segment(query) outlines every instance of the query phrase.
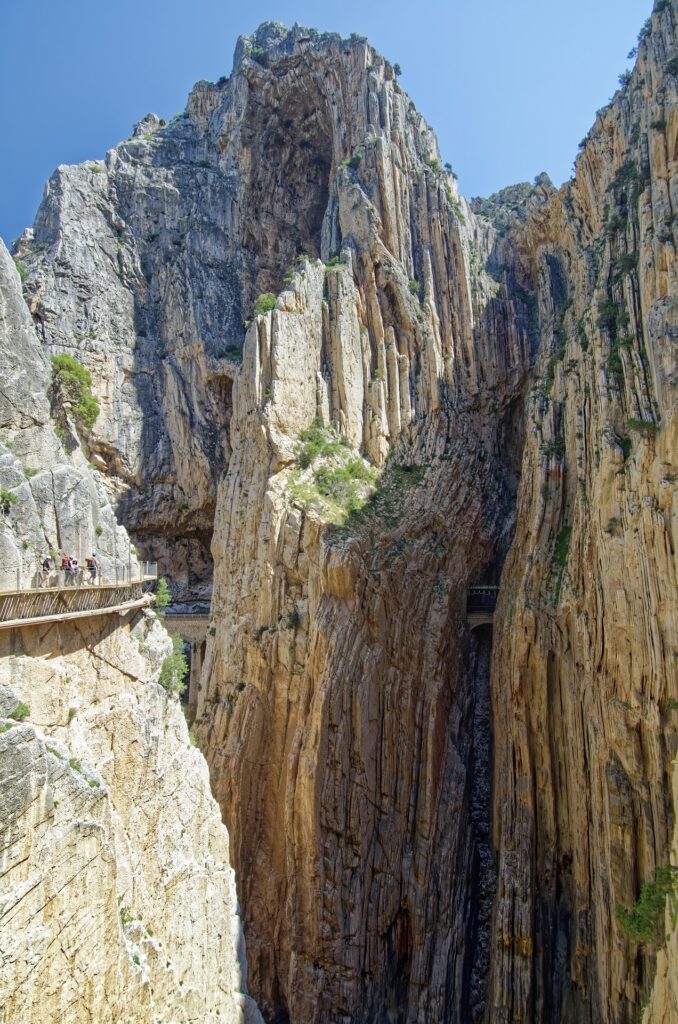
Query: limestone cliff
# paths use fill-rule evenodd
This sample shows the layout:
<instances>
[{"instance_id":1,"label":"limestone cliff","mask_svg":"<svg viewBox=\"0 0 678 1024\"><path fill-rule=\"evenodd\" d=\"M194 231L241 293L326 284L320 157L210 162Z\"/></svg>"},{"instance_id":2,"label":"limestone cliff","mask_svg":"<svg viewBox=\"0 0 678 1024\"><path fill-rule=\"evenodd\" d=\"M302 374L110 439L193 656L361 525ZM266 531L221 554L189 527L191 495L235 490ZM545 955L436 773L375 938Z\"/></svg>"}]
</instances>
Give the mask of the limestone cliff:
<instances>
[{"instance_id":1,"label":"limestone cliff","mask_svg":"<svg viewBox=\"0 0 678 1024\"><path fill-rule=\"evenodd\" d=\"M523 270L510 250L498 243L490 254L491 228L478 224L439 161L437 146L385 64L361 43L340 47L324 42L333 94L349 98L342 128L357 106L364 123L355 154L332 177L322 236L324 261L303 259L273 309L250 326L233 392L230 466L220 486L214 540L213 626L198 709L198 737L210 763L212 784L235 839L234 858L244 910L253 986L269 1019L298 1021L483 1020L494 870L490 841L489 636L470 639L464 622L467 584L495 574L510 541L523 390L532 352ZM311 91L315 77L315 52L290 33L291 57L279 62L274 48L256 71L264 89ZM348 502L340 482L363 481ZM326 454L314 459L309 427Z\"/></svg>"},{"instance_id":2,"label":"limestone cliff","mask_svg":"<svg viewBox=\"0 0 678 1024\"><path fill-rule=\"evenodd\" d=\"M652 946L629 942L619 927L614 908L631 906L640 888L669 858L675 794L669 765L676 752L676 570L675 547L678 420L676 230L678 100L676 6L663 1L641 33L635 70L599 116L581 148L573 181L514 229L513 243L533 261L542 346L526 411L526 436L514 540L504 571L495 628L491 672L495 744L494 838L498 851L498 884L493 931L491 1002L498 1020L635 1021L653 976Z\"/></svg>"},{"instance_id":3,"label":"limestone cliff","mask_svg":"<svg viewBox=\"0 0 678 1024\"><path fill-rule=\"evenodd\" d=\"M226 831L210 792L207 767L200 753L191 746L180 706L157 684L162 663L173 645L156 616L147 610L131 622L116 615L0 631L0 1018L4 1024L47 1021L146 1024L184 1020L254 1022L261 1018L246 992L246 967ZM37 558L52 543L71 551L82 529L101 542L103 572L111 572L114 531L118 556L130 545L125 530L118 526L102 488L78 450L67 457L49 419L47 364L21 296L19 277L5 249L0 245L0 385L3 587L29 586Z\"/></svg>"},{"instance_id":4,"label":"limestone cliff","mask_svg":"<svg viewBox=\"0 0 678 1024\"><path fill-rule=\"evenodd\" d=\"M392 67L365 42L268 24L238 44L231 78L195 86L184 114L166 126L150 115L103 163L58 169L34 225L15 251L26 265L25 293L47 348L77 352L92 370L104 412L85 441L125 516L150 553L163 544L187 594L210 578L206 547L214 518L212 619L195 728L231 835L255 992L266 1018L279 1024L488 1021L631 1024L648 998L647 1020L675 1019L675 928L667 917L668 942L632 942L620 927L616 906L628 908L672 850L676 686L676 215L678 113L676 4L661 0L641 33L636 70L597 119L582 147L573 180L557 192L545 176L469 208L441 160L433 134L400 88ZM480 582L501 584L494 625L468 629L466 588ZM252 318L256 296L270 290L278 296Z\"/></svg>"},{"instance_id":5,"label":"limestone cliff","mask_svg":"<svg viewBox=\"0 0 678 1024\"><path fill-rule=\"evenodd\" d=\"M104 579L114 579L116 569L138 571L137 559L124 528L118 525L99 474L88 464L78 446L68 454L62 441L58 440L50 414L51 374L47 357L36 336L30 315L22 297L18 274L4 245L0 242L0 486L3 496L0 511L0 591L35 586L37 572L45 556L52 554L55 566L62 550L84 562L84 557L96 548Z\"/></svg>"},{"instance_id":6,"label":"limestone cliff","mask_svg":"<svg viewBox=\"0 0 678 1024\"><path fill-rule=\"evenodd\" d=\"M229 474L220 489L215 534L214 636L207 655L199 734L212 768L212 784L237 838L234 856L244 902L255 989L270 1019L301 1021L397 1020L634 1021L653 979L653 946L633 944L620 931L614 907L629 907L657 865L668 862L672 804L668 765L675 751L675 503L675 264L673 222L676 31L673 5L662 3L642 35L636 72L597 120L577 165L576 179L557 194L545 180L519 194L518 211L493 228L448 194L429 137L422 148L396 83L366 67L364 113L370 143L332 179L323 233L342 254L326 268L307 260L271 312L251 326L235 384ZM372 496L336 528L327 486L351 457L325 444L325 466L309 461L304 431L319 416L378 467L395 450ZM515 463L521 463L515 535L502 576L490 665L491 713L486 700L489 636L465 628L466 585L498 578L512 528ZM272 53L262 59L278 89L289 72ZM341 96L350 91L350 71L335 57ZM299 85L306 58L302 51L293 72Z\"/></svg>"}]
</instances>

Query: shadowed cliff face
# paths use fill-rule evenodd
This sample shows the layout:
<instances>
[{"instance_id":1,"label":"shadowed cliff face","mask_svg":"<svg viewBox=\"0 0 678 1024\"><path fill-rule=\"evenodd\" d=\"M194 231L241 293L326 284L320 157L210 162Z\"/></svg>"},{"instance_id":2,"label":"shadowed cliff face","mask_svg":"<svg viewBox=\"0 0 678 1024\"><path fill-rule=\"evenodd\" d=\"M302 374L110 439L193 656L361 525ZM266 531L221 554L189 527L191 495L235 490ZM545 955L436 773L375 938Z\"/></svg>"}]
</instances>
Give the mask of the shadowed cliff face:
<instances>
[{"instance_id":1,"label":"shadowed cliff face","mask_svg":"<svg viewBox=\"0 0 678 1024\"><path fill-rule=\"evenodd\" d=\"M27 294L48 344L77 350L106 384L92 449L106 460L127 514L150 546L167 544L189 590L210 574L205 547L214 515L212 618L196 728L231 836L256 998L270 1022L514 1021L631 1024L652 986L653 946L633 944L620 930L615 913L668 858L673 820L669 767L675 749L676 660L675 491L675 190L678 107L671 61L678 58L674 4L663 0L644 33L633 78L597 118L570 183L558 193L541 178L469 208L440 164L435 138L400 89L390 66L365 42L268 25L238 44L232 78L195 86L184 117L163 128L151 117L107 158L106 169L61 168L50 184L32 242L26 238ZM494 625L470 633L465 613L467 586L502 581ZM650 999L657 1020L671 1021L673 937ZM257 294L278 291L275 310L254 318L241 340Z\"/></svg>"},{"instance_id":2,"label":"shadowed cliff face","mask_svg":"<svg viewBox=\"0 0 678 1024\"><path fill-rule=\"evenodd\" d=\"M535 259L541 348L526 412L526 439L514 541L502 579L502 596L495 624L492 682L496 742L494 832L499 858L492 978L492 1003L497 1020L629 1021L638 1019L653 976L652 942L640 948L620 931L614 907L630 907L657 866L668 864L673 817L669 763L675 755L676 633L676 372L677 302L675 247L677 85L669 62L677 53L675 7L662 3L643 34L632 79L598 117L577 160L575 179L515 231L515 243ZM654 1002L652 1021L676 1018L665 990Z\"/></svg>"}]
</instances>

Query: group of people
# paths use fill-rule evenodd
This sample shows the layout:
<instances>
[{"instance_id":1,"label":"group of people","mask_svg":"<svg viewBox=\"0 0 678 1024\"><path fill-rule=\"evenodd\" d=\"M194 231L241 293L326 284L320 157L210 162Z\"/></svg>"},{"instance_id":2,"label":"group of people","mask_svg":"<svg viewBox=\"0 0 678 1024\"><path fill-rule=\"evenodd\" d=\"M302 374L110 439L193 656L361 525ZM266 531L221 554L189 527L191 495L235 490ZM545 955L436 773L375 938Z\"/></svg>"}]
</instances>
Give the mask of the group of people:
<instances>
[{"instance_id":1,"label":"group of people","mask_svg":"<svg viewBox=\"0 0 678 1024\"><path fill-rule=\"evenodd\" d=\"M76 557L70 556L63 552L60 567L64 574L64 586L74 586L78 582L82 582L82 570ZM85 582L90 585L96 584L99 566L96 552L92 552L85 560L88 578ZM42 563L39 583L40 587L47 587L53 570L53 561L51 556L47 556Z\"/></svg>"}]
</instances>

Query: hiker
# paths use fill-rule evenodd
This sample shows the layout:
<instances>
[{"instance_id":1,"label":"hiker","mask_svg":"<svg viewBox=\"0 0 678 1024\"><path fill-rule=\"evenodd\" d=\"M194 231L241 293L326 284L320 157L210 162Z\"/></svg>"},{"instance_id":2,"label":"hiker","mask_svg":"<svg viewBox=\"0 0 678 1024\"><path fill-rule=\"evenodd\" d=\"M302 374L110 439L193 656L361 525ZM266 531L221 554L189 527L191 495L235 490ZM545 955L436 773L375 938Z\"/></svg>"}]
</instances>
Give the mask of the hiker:
<instances>
[{"instance_id":1,"label":"hiker","mask_svg":"<svg viewBox=\"0 0 678 1024\"><path fill-rule=\"evenodd\" d=\"M68 586L72 583L72 579L70 559L63 551L61 562L61 569L64 574L64 586Z\"/></svg>"},{"instance_id":2,"label":"hiker","mask_svg":"<svg viewBox=\"0 0 678 1024\"><path fill-rule=\"evenodd\" d=\"M49 583L49 579L52 568L52 560L48 555L42 562L39 584L40 587L47 587Z\"/></svg>"},{"instance_id":3,"label":"hiker","mask_svg":"<svg viewBox=\"0 0 678 1024\"><path fill-rule=\"evenodd\" d=\"M92 552L92 554L86 558L86 566L90 576L90 580L89 581L90 585L95 585L97 577L98 564L96 552Z\"/></svg>"},{"instance_id":4,"label":"hiker","mask_svg":"<svg viewBox=\"0 0 678 1024\"><path fill-rule=\"evenodd\" d=\"M65 586L74 586L74 559L68 555L64 560L66 564L64 567L62 561L62 566L65 570Z\"/></svg>"},{"instance_id":5,"label":"hiker","mask_svg":"<svg viewBox=\"0 0 678 1024\"><path fill-rule=\"evenodd\" d=\"M73 556L70 560L71 562L72 577L72 581L73 585L80 585L82 582L82 572L79 568L79 563L77 558Z\"/></svg>"}]
</instances>

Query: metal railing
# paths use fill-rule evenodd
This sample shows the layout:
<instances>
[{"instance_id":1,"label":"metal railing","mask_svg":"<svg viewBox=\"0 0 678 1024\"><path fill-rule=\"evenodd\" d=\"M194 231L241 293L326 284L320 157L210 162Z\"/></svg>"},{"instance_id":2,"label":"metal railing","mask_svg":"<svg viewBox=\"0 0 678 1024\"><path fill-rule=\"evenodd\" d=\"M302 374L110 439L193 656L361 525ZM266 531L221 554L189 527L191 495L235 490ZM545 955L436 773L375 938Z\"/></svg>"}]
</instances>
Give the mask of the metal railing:
<instances>
[{"instance_id":1,"label":"metal railing","mask_svg":"<svg viewBox=\"0 0 678 1024\"><path fill-rule=\"evenodd\" d=\"M112 565L98 565L95 575L84 565L79 565L75 571L70 571L59 568L55 568L45 575L43 570L36 570L29 587L21 587L21 571L17 567L16 576L16 588L12 590L2 590L0 594L31 592L35 590L54 590L86 588L108 585L123 585L138 582L152 582L158 579L158 563L145 561L128 564L116 563Z\"/></svg>"},{"instance_id":2,"label":"metal railing","mask_svg":"<svg viewBox=\"0 0 678 1024\"><path fill-rule=\"evenodd\" d=\"M491 613L495 611L499 587L491 585L478 585L469 587L467 594L467 613L482 612L486 612Z\"/></svg>"}]
</instances>

